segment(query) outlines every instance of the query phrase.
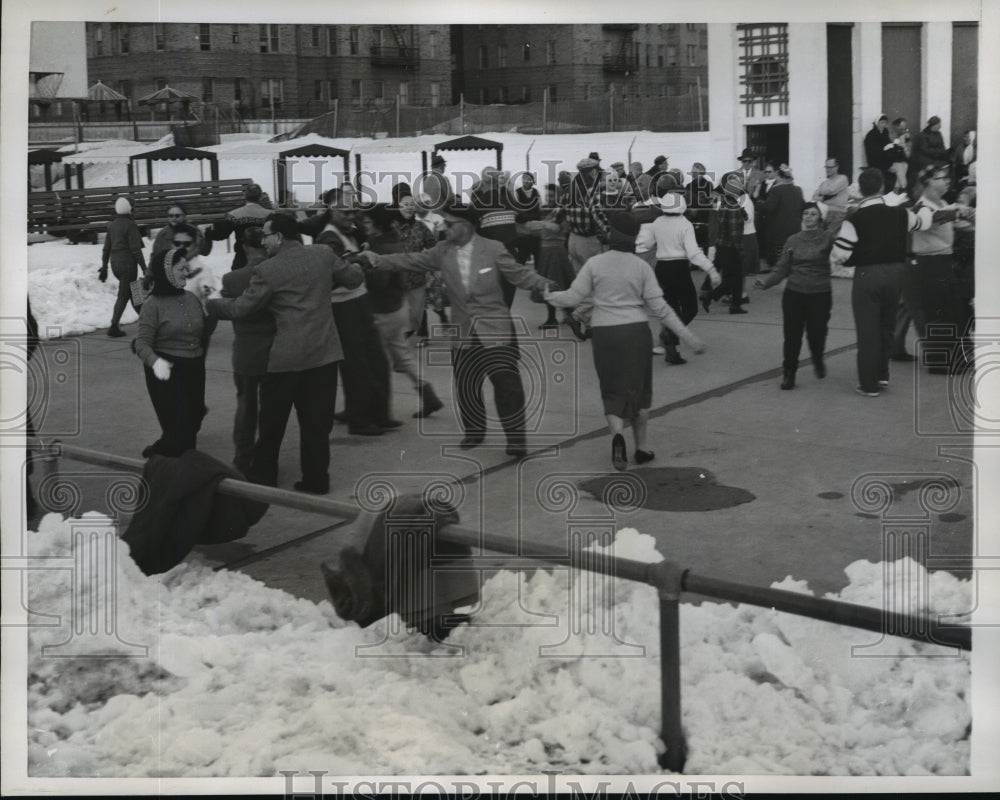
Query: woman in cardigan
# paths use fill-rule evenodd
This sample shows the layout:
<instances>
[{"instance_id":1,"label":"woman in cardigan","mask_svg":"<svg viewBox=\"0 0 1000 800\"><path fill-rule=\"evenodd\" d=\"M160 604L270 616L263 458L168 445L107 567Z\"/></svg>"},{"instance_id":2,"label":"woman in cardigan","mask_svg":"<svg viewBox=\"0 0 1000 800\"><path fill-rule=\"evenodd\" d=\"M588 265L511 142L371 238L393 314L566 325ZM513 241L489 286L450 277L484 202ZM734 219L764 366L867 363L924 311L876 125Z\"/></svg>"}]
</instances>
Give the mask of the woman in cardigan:
<instances>
[{"instance_id":1,"label":"woman in cardigan","mask_svg":"<svg viewBox=\"0 0 1000 800\"><path fill-rule=\"evenodd\" d=\"M818 205L811 202L805 205L801 214L801 231L787 238L775 270L762 279L755 280L755 288L766 289L788 278L782 300L784 342L783 379L780 389L793 390L804 331L811 351L815 375L822 380L827 373L824 361L824 351L832 303L830 276L830 256L834 239L833 233L821 227L822 218Z\"/></svg>"},{"instance_id":2,"label":"woman in cardigan","mask_svg":"<svg viewBox=\"0 0 1000 800\"><path fill-rule=\"evenodd\" d=\"M187 249L194 244L195 234L186 225L175 232L174 248L155 255L150 264L151 293L142 306L134 350L143 362L147 389L161 429L161 438L143 451L144 458L154 453L177 458L186 450L195 448L197 436L205 411L205 355L208 339L216 323L205 316L201 299L185 288L188 274Z\"/></svg>"},{"instance_id":3,"label":"woman in cardigan","mask_svg":"<svg viewBox=\"0 0 1000 800\"><path fill-rule=\"evenodd\" d=\"M641 222L628 212L616 212L608 215L610 228L609 242L610 250L588 259L568 290L544 293L545 301L555 306L573 307L590 298L594 304L591 322L594 360L600 384L605 414L612 434L612 464L619 471L627 467L627 454L623 431L626 419L632 423L636 462L641 464L652 460L655 454L647 448L647 421L652 399L652 343L646 313L651 312L695 352L703 352L704 344L686 328L663 298L663 293L649 264L634 254L635 241Z\"/></svg>"}]
</instances>

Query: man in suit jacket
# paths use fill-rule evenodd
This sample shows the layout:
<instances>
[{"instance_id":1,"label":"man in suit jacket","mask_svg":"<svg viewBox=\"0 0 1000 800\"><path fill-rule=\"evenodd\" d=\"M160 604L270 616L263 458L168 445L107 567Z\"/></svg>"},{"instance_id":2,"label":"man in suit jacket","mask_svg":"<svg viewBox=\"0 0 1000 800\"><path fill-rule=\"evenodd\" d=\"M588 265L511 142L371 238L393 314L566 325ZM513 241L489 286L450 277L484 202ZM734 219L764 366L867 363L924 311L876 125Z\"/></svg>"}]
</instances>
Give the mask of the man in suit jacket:
<instances>
[{"instance_id":1,"label":"man in suit jacket","mask_svg":"<svg viewBox=\"0 0 1000 800\"><path fill-rule=\"evenodd\" d=\"M330 294L335 286L356 287L364 280L361 268L343 261L324 245L303 246L294 217L275 212L264 221L263 243L269 258L253 268L248 288L238 298L212 298L206 303L208 314L220 319L242 319L268 308L273 316L276 328L260 390L259 433L248 478L263 484L276 485L280 449L291 408L295 406L300 428L300 460L303 478L294 484L297 490L325 495L329 489L329 435L332 427L336 392L336 364L343 356L339 337L330 308Z\"/></svg>"},{"instance_id":2,"label":"man in suit jacket","mask_svg":"<svg viewBox=\"0 0 1000 800\"><path fill-rule=\"evenodd\" d=\"M744 148L738 159L740 163L739 173L741 174L746 194L752 199L757 197L759 191L758 187L765 179L764 173L757 167L758 156L748 148Z\"/></svg>"},{"instance_id":3,"label":"man in suit jacket","mask_svg":"<svg viewBox=\"0 0 1000 800\"><path fill-rule=\"evenodd\" d=\"M453 344L455 396L464 433L460 446L466 450L483 442L486 430L486 415L482 392L483 380L488 376L493 386L497 410L507 437L507 454L522 457L526 454L524 424L524 391L518 368L518 351L514 326L501 284L501 277L522 288L541 291L555 285L526 265L520 265L501 242L477 235L478 212L473 208L456 205L445 211L446 239L432 248L418 253L379 255L366 251L363 255L375 268L394 270L439 271L451 302L453 322L458 326L458 335Z\"/></svg>"}]
</instances>

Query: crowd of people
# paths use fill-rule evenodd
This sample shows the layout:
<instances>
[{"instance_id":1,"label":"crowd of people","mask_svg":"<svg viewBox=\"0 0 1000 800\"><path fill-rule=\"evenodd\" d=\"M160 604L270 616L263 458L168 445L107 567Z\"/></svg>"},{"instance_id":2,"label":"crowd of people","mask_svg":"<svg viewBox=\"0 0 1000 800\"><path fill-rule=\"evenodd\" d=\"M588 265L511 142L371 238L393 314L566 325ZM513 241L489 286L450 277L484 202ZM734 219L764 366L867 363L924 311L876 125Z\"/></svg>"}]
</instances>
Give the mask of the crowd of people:
<instances>
[{"instance_id":1,"label":"crowd of people","mask_svg":"<svg viewBox=\"0 0 1000 800\"><path fill-rule=\"evenodd\" d=\"M349 183L328 191L317 215L272 208L258 185L247 187L245 204L201 229L186 223L183 206L175 206L155 240L148 270L127 200L120 198L105 241L101 281L109 263L120 282L109 336L124 335L118 323L127 302L139 303L139 330L133 343L163 435L143 453L176 456L195 445L203 415L207 340L219 320L232 320L237 412L233 423L234 463L250 480L276 486L280 448L292 406L299 420L301 477L295 489L320 494L329 491L329 433L337 420L353 435L378 436L403 424L393 406L391 372L406 374L420 399L413 417L427 417L445 405L416 366L417 349L428 340L430 311L451 338L454 392L462 449L481 445L488 429L482 386L489 379L510 456L526 456L525 399L519 368L519 344L510 309L518 287L547 309L541 329L559 327L557 313L580 340L590 340L616 469L625 469L629 460L623 429L631 423L635 463L654 459L647 432L654 353L674 367L686 363L681 347L700 354L705 346L689 327L699 312L722 302L730 314L747 314L746 276L762 291L785 280L782 308L784 336L782 390L794 389L804 334L817 378L825 378L824 350L832 305L831 266L854 266L852 305L858 341L858 393L874 398L889 385L889 361L917 358L905 348L910 324L921 347L932 325L959 346L972 329L975 133L950 151L944 149L936 116L911 142L904 122L881 115L863 141L868 164L853 183L832 157L822 165L826 175L807 202L787 163L773 164L746 148L717 180L698 162L685 175L660 155L648 170L640 163L603 165L594 151L540 190L527 172L515 188L508 172L486 166L466 203L457 201L438 154L419 198L405 182L393 186L391 203L367 204ZM214 297L185 288L200 254L232 235L235 241L232 269ZM955 358L931 365L932 372L966 367L960 345ZM662 322L658 337L650 336L649 316ZM339 382L344 396L343 412L335 412ZM698 286L691 277L694 269L706 273Z\"/></svg>"}]
</instances>

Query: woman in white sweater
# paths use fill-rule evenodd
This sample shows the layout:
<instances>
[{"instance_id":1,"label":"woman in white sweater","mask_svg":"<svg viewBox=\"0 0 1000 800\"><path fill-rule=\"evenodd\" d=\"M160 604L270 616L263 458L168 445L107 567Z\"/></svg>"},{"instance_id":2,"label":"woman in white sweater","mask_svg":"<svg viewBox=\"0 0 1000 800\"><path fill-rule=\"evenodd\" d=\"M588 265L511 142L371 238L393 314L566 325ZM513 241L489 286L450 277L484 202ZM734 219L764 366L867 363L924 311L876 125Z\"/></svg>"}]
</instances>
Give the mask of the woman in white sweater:
<instances>
[{"instance_id":1,"label":"woman in white sweater","mask_svg":"<svg viewBox=\"0 0 1000 800\"><path fill-rule=\"evenodd\" d=\"M654 274L663 292L665 301L676 313L682 323L687 326L697 314L698 300L690 270L692 264L701 269L708 275L713 287L721 284L721 277L697 243L693 225L684 215L687 207L684 196L671 191L659 199L662 214L651 223L641 227L636 240L636 250L649 251L655 250L656 258ZM665 362L677 365L687 363L677 350L678 337L665 328L659 335L666 351Z\"/></svg>"},{"instance_id":2,"label":"woman in white sweater","mask_svg":"<svg viewBox=\"0 0 1000 800\"><path fill-rule=\"evenodd\" d=\"M686 328L673 310L664 300L663 293L650 266L633 252L641 222L627 212L608 214L610 231L608 251L591 257L584 265L568 290L545 293L544 299L553 306L574 307L587 299L592 300L593 308L590 324L593 335L593 354L600 385L605 414L612 434L612 463L617 470L624 470L628 462L623 431L626 419L632 423L636 463L643 464L655 458L647 445L648 412L652 401L652 343L649 333L647 315L651 312L696 353L704 351L704 344Z\"/></svg>"}]
</instances>

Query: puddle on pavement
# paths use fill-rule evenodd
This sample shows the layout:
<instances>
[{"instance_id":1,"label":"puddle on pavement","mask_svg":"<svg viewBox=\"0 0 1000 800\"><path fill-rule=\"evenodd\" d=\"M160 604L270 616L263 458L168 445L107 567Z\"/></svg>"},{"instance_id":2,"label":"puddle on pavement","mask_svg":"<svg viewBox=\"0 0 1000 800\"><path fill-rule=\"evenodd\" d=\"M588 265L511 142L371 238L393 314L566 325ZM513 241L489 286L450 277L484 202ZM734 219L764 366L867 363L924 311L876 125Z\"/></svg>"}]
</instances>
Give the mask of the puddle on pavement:
<instances>
[{"instance_id":1,"label":"puddle on pavement","mask_svg":"<svg viewBox=\"0 0 1000 800\"><path fill-rule=\"evenodd\" d=\"M755 495L742 488L717 484L715 477L710 471L696 467L658 467L631 469L626 473L640 479L646 487L645 498L640 507L660 511L707 511L733 507L756 500ZM603 499L606 487L621 478L622 473L609 473L580 483L580 487L599 501Z\"/></svg>"},{"instance_id":2,"label":"puddle on pavement","mask_svg":"<svg viewBox=\"0 0 1000 800\"><path fill-rule=\"evenodd\" d=\"M844 497L843 493L836 491L825 491L816 495L820 498L825 499L840 499Z\"/></svg>"}]
</instances>

